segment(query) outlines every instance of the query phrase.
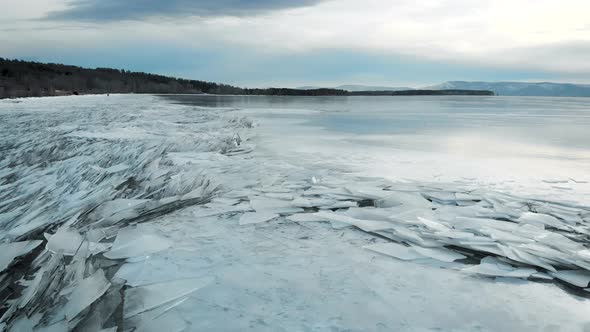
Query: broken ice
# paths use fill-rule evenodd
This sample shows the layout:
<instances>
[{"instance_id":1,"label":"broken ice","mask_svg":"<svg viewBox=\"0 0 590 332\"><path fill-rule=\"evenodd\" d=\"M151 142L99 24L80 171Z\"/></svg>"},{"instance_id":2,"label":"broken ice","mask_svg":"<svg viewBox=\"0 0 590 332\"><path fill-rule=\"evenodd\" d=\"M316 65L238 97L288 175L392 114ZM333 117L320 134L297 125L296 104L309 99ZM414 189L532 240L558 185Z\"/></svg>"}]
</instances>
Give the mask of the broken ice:
<instances>
[{"instance_id":1,"label":"broken ice","mask_svg":"<svg viewBox=\"0 0 590 332\"><path fill-rule=\"evenodd\" d=\"M392 157L384 162L350 147L366 137L335 137L327 130L328 139L306 147L309 151L299 151L302 142L284 137L294 135L305 142L307 134L319 135L318 130L294 124L286 117L266 117L277 110L216 108L167 103L154 96L118 96L106 102L97 95L76 99L22 102L16 112L0 103L2 133L0 167L0 291L7 299L0 307L0 330L114 330L123 321L126 328L146 331L166 329L181 331L206 325L207 321L237 324L236 331L253 324L258 328L328 329L366 329L381 320L392 324L402 321L434 323L423 329L465 330L447 318L446 307L458 308L476 324L496 323L495 311L506 317L506 329L544 329L546 321L573 330L586 321L587 303L580 300L589 288L590 254L588 243L590 208L571 197L583 197L583 174L548 177L539 182L544 191L558 183L569 195L552 198L519 191L521 182L499 181L494 185L463 173L459 182L405 180L403 171L415 166L422 157L434 169L444 162L434 155L413 154L411 159L385 148ZM408 316L418 305L450 325L441 327L424 315ZM298 321L283 313L297 310L319 326ZM520 319L510 320L511 311L530 317L533 325L522 326ZM323 111L280 109L281 114L327 114ZM379 178L389 162L393 163L389 179ZM567 284L574 297L550 283ZM500 301L507 297L523 299L527 307L516 301ZM256 129L244 115L258 117ZM395 158L412 160L405 167ZM267 227L237 227L267 223ZM506 281L520 279L516 288ZM394 324L383 329L404 329ZM372 309L365 312L356 302Z\"/></svg>"}]
</instances>

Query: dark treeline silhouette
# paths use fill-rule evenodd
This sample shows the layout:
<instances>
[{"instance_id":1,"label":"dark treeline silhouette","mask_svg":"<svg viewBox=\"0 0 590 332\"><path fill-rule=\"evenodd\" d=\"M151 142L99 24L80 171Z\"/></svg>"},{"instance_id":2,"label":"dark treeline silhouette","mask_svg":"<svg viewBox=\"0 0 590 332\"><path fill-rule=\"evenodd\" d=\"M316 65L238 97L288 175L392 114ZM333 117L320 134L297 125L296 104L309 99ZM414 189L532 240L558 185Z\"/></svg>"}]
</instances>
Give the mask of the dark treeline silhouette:
<instances>
[{"instance_id":1,"label":"dark treeline silhouette","mask_svg":"<svg viewBox=\"0 0 590 332\"><path fill-rule=\"evenodd\" d=\"M319 89L305 90L280 88L252 89L203 81L182 79L153 74L106 68L91 69L61 64L32 62L19 60L12 60L0 58L0 98L31 97L83 94L124 93L175 94L204 94L257 95L323 96L366 95L486 95L493 94L489 91L447 90L372 91L352 92L344 90L323 88Z\"/></svg>"},{"instance_id":2,"label":"dark treeline silhouette","mask_svg":"<svg viewBox=\"0 0 590 332\"><path fill-rule=\"evenodd\" d=\"M50 96L76 94L109 93L221 93L233 94L241 93L243 89L221 84L201 81L180 79L145 73L105 68L90 69L60 64L49 64L16 60L8 60L0 58L0 97Z\"/></svg>"},{"instance_id":3,"label":"dark treeline silhouette","mask_svg":"<svg viewBox=\"0 0 590 332\"><path fill-rule=\"evenodd\" d=\"M244 94L251 95L274 95L297 96L343 96L348 95L348 91L344 90L327 88L323 88L307 90L298 89L282 88L251 89L247 88L242 90L244 90Z\"/></svg>"}]
</instances>

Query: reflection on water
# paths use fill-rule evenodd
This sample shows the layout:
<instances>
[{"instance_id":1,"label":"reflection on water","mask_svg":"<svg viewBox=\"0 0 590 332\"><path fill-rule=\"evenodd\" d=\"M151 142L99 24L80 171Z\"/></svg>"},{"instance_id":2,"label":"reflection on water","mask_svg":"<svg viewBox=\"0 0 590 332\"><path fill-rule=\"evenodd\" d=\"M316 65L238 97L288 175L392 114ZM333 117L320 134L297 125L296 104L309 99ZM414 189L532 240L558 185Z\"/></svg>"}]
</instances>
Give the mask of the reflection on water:
<instances>
[{"instance_id":1,"label":"reflection on water","mask_svg":"<svg viewBox=\"0 0 590 332\"><path fill-rule=\"evenodd\" d=\"M166 97L178 103L207 107L217 107L247 109L300 109L318 111L304 115L299 114L272 112L273 117L280 116L302 118L312 125L320 126L328 130L353 134L362 141L378 144L386 143L398 148L425 150L456 149L460 153L519 153L531 155L539 154L547 158L589 158L590 149L590 98L512 97L447 96L375 97L305 97L283 96L234 96L182 95ZM372 136L379 139L366 140Z\"/></svg>"}]
</instances>

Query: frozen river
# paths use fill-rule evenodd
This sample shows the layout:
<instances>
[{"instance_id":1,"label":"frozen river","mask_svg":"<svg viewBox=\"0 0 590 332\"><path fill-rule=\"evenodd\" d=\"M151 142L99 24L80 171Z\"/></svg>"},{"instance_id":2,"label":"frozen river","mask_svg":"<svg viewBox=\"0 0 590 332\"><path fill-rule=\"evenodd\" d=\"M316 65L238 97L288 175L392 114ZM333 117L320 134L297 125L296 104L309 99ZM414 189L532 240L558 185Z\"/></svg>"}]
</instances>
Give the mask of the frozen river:
<instances>
[{"instance_id":1,"label":"frozen river","mask_svg":"<svg viewBox=\"0 0 590 332\"><path fill-rule=\"evenodd\" d=\"M135 329L142 331L509 331L589 331L590 323L590 99L573 98L438 97L269 97L113 95L0 100L0 331Z\"/></svg>"}]
</instances>

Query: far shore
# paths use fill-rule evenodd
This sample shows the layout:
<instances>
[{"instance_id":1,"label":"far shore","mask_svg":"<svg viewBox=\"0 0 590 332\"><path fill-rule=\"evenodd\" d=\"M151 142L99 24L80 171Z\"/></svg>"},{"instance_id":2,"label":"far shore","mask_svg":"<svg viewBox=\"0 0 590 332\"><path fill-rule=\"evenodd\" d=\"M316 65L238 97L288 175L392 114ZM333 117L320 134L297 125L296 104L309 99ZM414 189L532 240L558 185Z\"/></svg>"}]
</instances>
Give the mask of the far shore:
<instances>
[{"instance_id":1,"label":"far shore","mask_svg":"<svg viewBox=\"0 0 590 332\"><path fill-rule=\"evenodd\" d=\"M388 91L358 91L352 92L346 91L342 94L305 94L304 91L313 91L311 90L285 89L275 89L278 90L285 90L285 93L272 93L266 94L262 93L250 94L234 94L222 93L218 94L204 93L171 93L149 92L100 92L98 93L62 92L51 94L32 94L28 95L24 94L20 94L16 96L0 96L0 99L20 99L29 98L52 97L78 96L95 95L139 94L150 95L187 95L191 96L195 95L206 96L285 96L316 97L355 96L495 96L493 92L485 90L410 90ZM276 88L272 88L268 90L273 90Z\"/></svg>"}]
</instances>

